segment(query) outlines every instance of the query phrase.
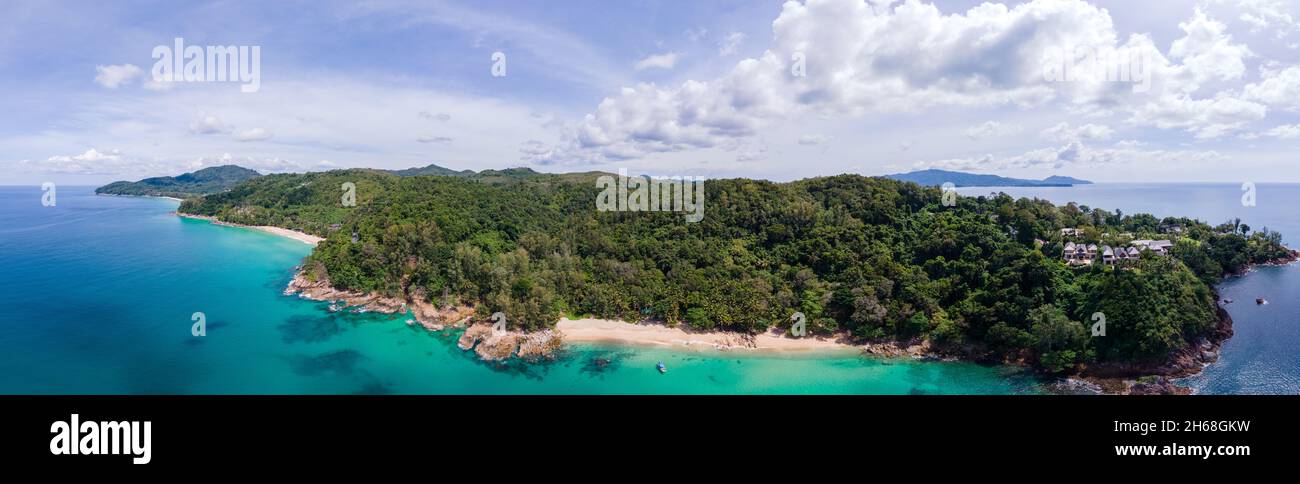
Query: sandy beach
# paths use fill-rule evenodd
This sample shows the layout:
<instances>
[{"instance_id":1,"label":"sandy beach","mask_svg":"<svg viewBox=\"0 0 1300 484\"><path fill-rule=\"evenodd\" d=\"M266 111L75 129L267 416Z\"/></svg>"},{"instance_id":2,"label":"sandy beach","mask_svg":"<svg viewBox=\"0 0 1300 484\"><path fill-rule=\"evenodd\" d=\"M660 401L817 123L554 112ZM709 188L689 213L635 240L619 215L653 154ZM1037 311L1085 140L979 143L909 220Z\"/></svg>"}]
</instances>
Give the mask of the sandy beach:
<instances>
[{"instance_id":1,"label":"sandy beach","mask_svg":"<svg viewBox=\"0 0 1300 484\"><path fill-rule=\"evenodd\" d=\"M324 238L296 231L270 226L246 226L249 228L292 239L314 246L325 240Z\"/></svg>"},{"instance_id":2,"label":"sandy beach","mask_svg":"<svg viewBox=\"0 0 1300 484\"><path fill-rule=\"evenodd\" d=\"M727 350L734 349L780 351L795 351L860 350L858 346L832 339L811 337L795 338L787 336L777 330L747 338L740 334L720 332L695 332L680 328L672 328L658 324L637 324L619 321L592 319L573 319L563 318L555 326L566 342L609 342L627 344Z\"/></svg>"},{"instance_id":3,"label":"sandy beach","mask_svg":"<svg viewBox=\"0 0 1300 484\"><path fill-rule=\"evenodd\" d=\"M247 228L256 230L291 239L311 245L315 246L325 239L320 237L297 231L271 226L250 226L225 222L218 220L214 217L187 214L176 212L177 216L194 219L207 220L215 224L220 225Z\"/></svg>"}]
</instances>

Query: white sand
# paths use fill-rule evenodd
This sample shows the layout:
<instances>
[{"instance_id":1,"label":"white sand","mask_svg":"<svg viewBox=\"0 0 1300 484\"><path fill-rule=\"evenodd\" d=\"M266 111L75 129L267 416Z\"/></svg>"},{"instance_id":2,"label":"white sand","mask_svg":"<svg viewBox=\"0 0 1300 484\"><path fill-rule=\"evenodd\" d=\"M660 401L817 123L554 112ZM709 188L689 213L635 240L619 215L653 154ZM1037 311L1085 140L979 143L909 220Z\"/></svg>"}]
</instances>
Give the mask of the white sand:
<instances>
[{"instance_id":1,"label":"white sand","mask_svg":"<svg viewBox=\"0 0 1300 484\"><path fill-rule=\"evenodd\" d=\"M659 324L637 324L619 321L595 319L582 319L574 320L563 318L556 324L556 329L561 332L566 342L609 342L648 345L711 349L739 349L785 351L855 350L859 347L829 338L806 337L798 338L791 337L776 329L753 337L752 344L739 334L722 332L697 332L678 327L672 328Z\"/></svg>"},{"instance_id":2,"label":"white sand","mask_svg":"<svg viewBox=\"0 0 1300 484\"><path fill-rule=\"evenodd\" d=\"M285 237L314 246L325 240L324 238L297 231L271 226L249 226L249 228L280 236Z\"/></svg>"},{"instance_id":3,"label":"white sand","mask_svg":"<svg viewBox=\"0 0 1300 484\"><path fill-rule=\"evenodd\" d=\"M287 238L315 246L326 239L320 237L297 231L271 226L251 226L219 221L214 217L186 214L177 212L177 216L194 219L207 220L216 225L220 225L247 228L256 230Z\"/></svg>"}]
</instances>

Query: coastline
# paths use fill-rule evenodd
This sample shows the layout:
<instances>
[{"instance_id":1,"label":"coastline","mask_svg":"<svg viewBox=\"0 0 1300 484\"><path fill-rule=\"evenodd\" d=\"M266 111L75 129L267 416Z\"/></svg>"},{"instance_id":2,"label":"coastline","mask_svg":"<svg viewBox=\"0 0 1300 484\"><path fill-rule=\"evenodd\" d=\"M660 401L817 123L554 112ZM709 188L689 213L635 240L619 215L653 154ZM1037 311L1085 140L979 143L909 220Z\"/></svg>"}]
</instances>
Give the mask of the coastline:
<instances>
[{"instance_id":1,"label":"coastline","mask_svg":"<svg viewBox=\"0 0 1300 484\"><path fill-rule=\"evenodd\" d=\"M1234 320L1226 308L1217 287L1213 287L1217 324L1206 333L1184 347L1174 351L1164 359L1153 361L1095 365L1086 367L1072 378L1094 386L1104 394L1193 394L1192 389L1177 381L1198 375L1219 359L1222 347L1234 334ZM1291 252L1289 256L1261 263L1248 265L1239 272L1225 275L1225 280L1248 275L1259 267L1295 265L1300 259L1300 251L1288 248Z\"/></svg>"},{"instance_id":2,"label":"coastline","mask_svg":"<svg viewBox=\"0 0 1300 484\"><path fill-rule=\"evenodd\" d=\"M775 328L755 335L717 331L696 331L683 327L590 318L561 318L551 330L533 333L510 331L493 334L487 324L474 322L475 305L459 305L442 309L436 307L422 294L408 293L395 297L335 289L328 280L309 281L300 266L283 294L313 300L331 302L331 312L349 307L390 314L401 313L409 315L408 325L418 325L429 331L442 331L449 328L467 328L458 345L465 351L473 350L485 361L500 361L514 356L550 358L561 343L608 343L635 346L669 347L686 350L800 352L854 352L889 358L907 357L924 360L955 360L1028 366L1026 362L973 353L970 348L933 347L929 341L896 341L868 342L854 341L844 334L827 337L792 338ZM1207 332L1161 359L1131 362L1084 365L1046 386L1056 393L1088 392L1110 394L1188 394L1192 391L1174 380L1196 375L1218 360L1221 346L1233 335L1233 320L1222 304L1217 288L1213 288L1218 323ZM309 234L273 226L252 226L223 222L214 217L173 212L178 216L206 220L218 225L249 228L297 240L314 246L324 239ZM1226 274L1226 278L1245 276L1259 266L1290 265L1300 259L1300 252L1290 248L1290 256L1248 266L1238 273Z\"/></svg>"},{"instance_id":3,"label":"coastline","mask_svg":"<svg viewBox=\"0 0 1300 484\"><path fill-rule=\"evenodd\" d=\"M215 217L182 213L178 211L173 213L178 217L208 221L215 225L245 228L251 229L291 239L313 246L314 247L326 239L324 238L298 231L272 226L252 226L221 221ZM160 198L170 198L168 197L157 197Z\"/></svg>"},{"instance_id":4,"label":"coastline","mask_svg":"<svg viewBox=\"0 0 1300 484\"><path fill-rule=\"evenodd\" d=\"M183 202L183 199L169 196L153 195L125 195L121 194L101 193L96 192L95 195L100 196L128 197L152 198L169 200L179 202Z\"/></svg>"},{"instance_id":5,"label":"coastline","mask_svg":"<svg viewBox=\"0 0 1300 484\"><path fill-rule=\"evenodd\" d=\"M810 336L801 338L788 337L782 331L775 329L756 335L746 335L737 333L692 331L683 327L670 327L660 324L641 324L622 321L588 318L577 319L561 318L554 328L568 342L605 343L727 351L732 350L747 350L785 352L863 351L868 347L850 342L843 338L827 338Z\"/></svg>"},{"instance_id":6,"label":"coastline","mask_svg":"<svg viewBox=\"0 0 1300 484\"><path fill-rule=\"evenodd\" d=\"M328 280L308 281L301 266L283 293L311 300L331 302L331 311L352 307L388 314L401 313L409 315L407 325L418 325L429 331L466 328L457 345L464 351L473 351L484 361L497 362L516 357L532 360L552 358L556 350L567 343L595 343L705 351L746 351L780 353L825 353L862 354L885 358L907 358L918 360L967 361L1029 367L1026 362L1000 358L992 359L970 348L933 347L928 340L915 341L855 342L847 336L792 338L777 328L755 335L718 331L696 331L683 326L671 327L658 323L640 323L592 318L561 318L551 330L529 333L519 331L493 332L489 324L473 322L476 309L473 305L461 305L440 309L427 301L423 294L407 294L402 298L334 289ZM1147 394L1191 394L1191 389L1174 380L1197 375L1219 358L1220 348L1233 334L1233 319L1221 303L1216 288L1214 293L1218 322L1210 331L1163 359L1133 362L1088 365L1053 382L1044 381L1045 388L1052 393ZM1290 265L1300 259L1300 253L1293 250L1290 257L1255 265L1229 277L1242 277L1258 265Z\"/></svg>"},{"instance_id":7,"label":"coastline","mask_svg":"<svg viewBox=\"0 0 1300 484\"><path fill-rule=\"evenodd\" d=\"M215 225L245 228L251 229L291 239L313 246L315 246L326 239L302 232L273 226L252 226L221 221L217 217L190 214L174 211L173 214L179 217L209 221ZM180 203L185 199L168 196L152 195L127 195L96 193L97 196L118 196L163 199Z\"/></svg>"},{"instance_id":8,"label":"coastline","mask_svg":"<svg viewBox=\"0 0 1300 484\"><path fill-rule=\"evenodd\" d=\"M440 308L427 301L423 294L407 294L402 297L335 289L328 280L311 281L299 268L283 293L314 301L331 302L331 311L340 311L350 307L360 311L388 314L407 314L407 325L418 325L428 331L437 332L448 329L467 328L459 344L462 350L475 350L484 360L493 361L505 359L512 355L523 357L548 357L558 347L550 342L599 343L667 347L713 351L741 350L783 352L864 352L898 356L910 354L906 351L873 351L872 345L855 344L844 338L828 338L820 337L792 338L775 329L759 335L745 335L740 333L691 331L684 327L671 328L661 324L645 324L590 318L576 319L562 318L552 330L530 333L512 330L497 334L492 333L488 324L474 322L475 306L459 305Z\"/></svg>"}]
</instances>

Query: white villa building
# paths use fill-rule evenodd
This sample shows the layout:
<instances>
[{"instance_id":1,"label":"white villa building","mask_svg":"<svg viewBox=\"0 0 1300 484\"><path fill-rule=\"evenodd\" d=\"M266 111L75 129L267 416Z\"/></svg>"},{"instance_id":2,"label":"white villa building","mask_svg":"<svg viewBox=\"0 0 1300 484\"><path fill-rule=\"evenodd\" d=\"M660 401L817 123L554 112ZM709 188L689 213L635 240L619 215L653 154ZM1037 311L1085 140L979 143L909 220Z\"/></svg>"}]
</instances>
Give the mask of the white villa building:
<instances>
[{"instance_id":1,"label":"white villa building","mask_svg":"<svg viewBox=\"0 0 1300 484\"><path fill-rule=\"evenodd\" d=\"M1070 265L1075 266L1090 265L1099 257L1103 264L1111 265L1139 259L1142 251L1149 250L1160 256L1168 256L1173 244L1168 240L1138 240L1128 247L1113 247L1105 245L1099 247L1093 244L1076 244L1072 242L1067 242L1063 251L1063 259Z\"/></svg>"}]
</instances>

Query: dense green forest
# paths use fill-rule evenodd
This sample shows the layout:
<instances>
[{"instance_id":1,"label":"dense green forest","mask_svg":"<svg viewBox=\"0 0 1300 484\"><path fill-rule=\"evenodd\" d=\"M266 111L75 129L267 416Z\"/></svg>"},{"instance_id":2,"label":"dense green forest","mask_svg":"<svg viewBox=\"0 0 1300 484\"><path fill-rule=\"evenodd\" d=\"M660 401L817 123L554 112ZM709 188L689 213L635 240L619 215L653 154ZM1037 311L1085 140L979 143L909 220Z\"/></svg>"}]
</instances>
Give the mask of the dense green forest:
<instances>
[{"instance_id":1,"label":"dense green forest","mask_svg":"<svg viewBox=\"0 0 1300 484\"><path fill-rule=\"evenodd\" d=\"M551 325L566 313L636 321L649 318L701 328L754 332L788 324L793 311L803 312L813 333L848 332L861 340L926 338L939 345L981 349L1062 371L1084 362L1161 358L1217 323L1214 282L1249 265L1288 256L1278 234L1233 223L1216 227L1185 219L1163 219L1006 196L959 197L955 206L943 206L941 190L889 179L844 175L781 183L743 179L708 180L704 220L688 224L679 212L598 212L595 173L556 175L507 170L478 175L403 177L377 170L346 170L321 173L270 175L254 178L228 191L183 202L182 212L217 216L228 222L286 227L328 237L303 263L309 277L327 277L337 287L399 296L426 293L435 303L470 302L486 313L505 311L511 326L536 329ZM1084 229L1077 241L1118 244L1112 237L1176 239L1171 258L1148 254L1120 269L1099 264L1070 268L1061 259L1063 227ZM1092 337L1089 328L1093 312L1106 314L1106 337ZM341 206L341 184L356 184L356 207ZM1162 234L1162 227L1177 225L1181 235Z\"/></svg>"}]
</instances>

